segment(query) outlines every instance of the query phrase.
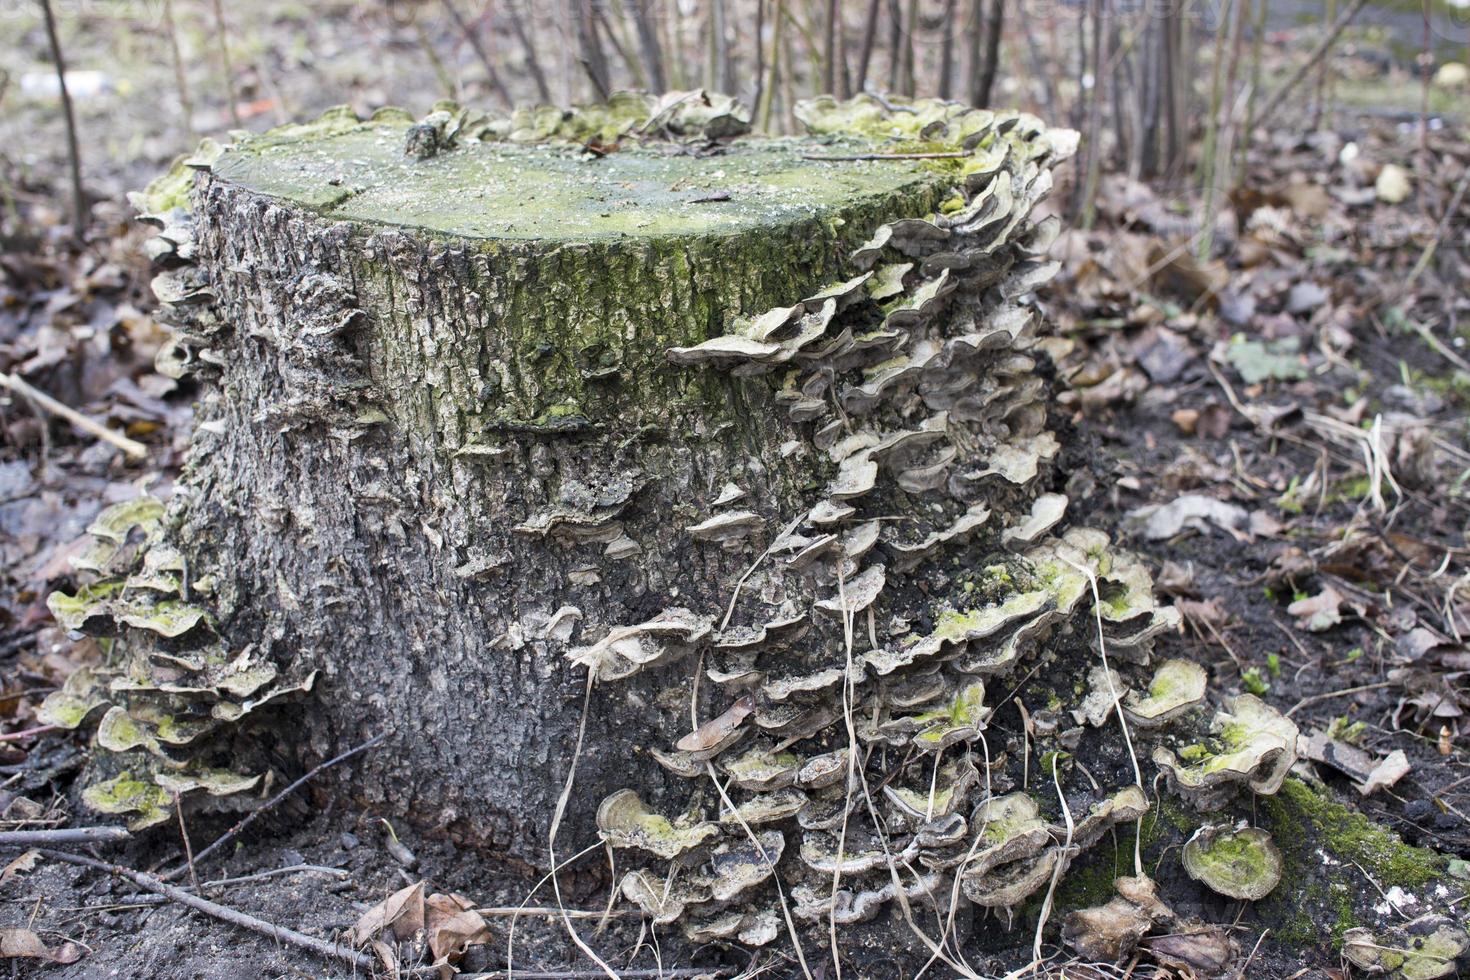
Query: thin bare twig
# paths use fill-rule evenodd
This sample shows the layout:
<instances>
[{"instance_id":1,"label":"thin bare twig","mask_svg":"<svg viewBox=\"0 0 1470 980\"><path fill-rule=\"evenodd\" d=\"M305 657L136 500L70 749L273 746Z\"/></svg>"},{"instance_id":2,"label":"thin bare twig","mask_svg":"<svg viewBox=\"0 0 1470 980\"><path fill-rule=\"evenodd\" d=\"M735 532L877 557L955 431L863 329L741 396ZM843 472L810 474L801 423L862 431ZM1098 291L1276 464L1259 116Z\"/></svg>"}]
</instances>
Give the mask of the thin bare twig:
<instances>
[{"instance_id":1,"label":"thin bare twig","mask_svg":"<svg viewBox=\"0 0 1470 980\"><path fill-rule=\"evenodd\" d=\"M175 811L185 851L190 879L194 892L200 892L200 886L196 871L192 845L187 830L180 798L180 794L176 789L173 794Z\"/></svg>"},{"instance_id":2,"label":"thin bare twig","mask_svg":"<svg viewBox=\"0 0 1470 980\"><path fill-rule=\"evenodd\" d=\"M235 82L235 75L228 38L228 30L221 0L213 0L212 7L215 20L215 33L221 59L221 66L225 75L229 112L233 125L237 128L241 126L238 97Z\"/></svg>"},{"instance_id":3,"label":"thin bare twig","mask_svg":"<svg viewBox=\"0 0 1470 980\"><path fill-rule=\"evenodd\" d=\"M6 388L23 396L39 407L68 421L76 427L113 445L134 459L146 459L147 449L143 444L122 435L91 419L30 385L14 373L0 375L0 388Z\"/></svg>"},{"instance_id":4,"label":"thin bare twig","mask_svg":"<svg viewBox=\"0 0 1470 980\"><path fill-rule=\"evenodd\" d=\"M1367 0L1352 0L1304 63L1267 99L1265 104L1252 122L1256 128L1264 127L1294 89L1312 70L1315 65L1330 51L1337 39L1365 4Z\"/></svg>"},{"instance_id":5,"label":"thin bare twig","mask_svg":"<svg viewBox=\"0 0 1470 980\"><path fill-rule=\"evenodd\" d=\"M65 77L66 71L61 45L50 0L40 0L49 44L57 78L66 131L73 198L73 231L78 242L83 238L86 226L87 212L85 193L82 183L79 144L73 107Z\"/></svg>"},{"instance_id":6,"label":"thin bare twig","mask_svg":"<svg viewBox=\"0 0 1470 980\"><path fill-rule=\"evenodd\" d=\"M1393 682L1386 681L1352 687L1316 695L1305 698L1296 703L1293 707L1286 711L1285 715L1289 717L1301 708L1314 703L1339 697L1393 686Z\"/></svg>"},{"instance_id":7,"label":"thin bare twig","mask_svg":"<svg viewBox=\"0 0 1470 980\"><path fill-rule=\"evenodd\" d=\"M217 919L264 935L276 941L315 953L323 958L341 960L369 972L376 969L376 961L371 957L344 946L300 933L213 902L166 883L153 875L101 860L60 851L42 849L40 853L51 859L100 870L130 881L146 890L166 897L172 901Z\"/></svg>"},{"instance_id":8,"label":"thin bare twig","mask_svg":"<svg viewBox=\"0 0 1470 980\"><path fill-rule=\"evenodd\" d=\"M347 870L326 866L307 864L296 864L290 866L272 869L248 875L218 879L205 882L203 887L207 889L247 883L287 874L300 873L312 873L323 874L344 880L352 875Z\"/></svg>"},{"instance_id":9,"label":"thin bare twig","mask_svg":"<svg viewBox=\"0 0 1470 980\"><path fill-rule=\"evenodd\" d=\"M41 845L90 844L120 842L131 838L130 832L124 827L100 826L93 827L38 830L0 831L0 848L26 848Z\"/></svg>"},{"instance_id":10,"label":"thin bare twig","mask_svg":"<svg viewBox=\"0 0 1470 980\"><path fill-rule=\"evenodd\" d=\"M442 5L461 34L470 46L485 70L488 83L505 104L512 105L513 100L502 81L491 56L484 46L475 26L467 22L451 0L441 0Z\"/></svg>"},{"instance_id":11,"label":"thin bare twig","mask_svg":"<svg viewBox=\"0 0 1470 980\"><path fill-rule=\"evenodd\" d=\"M194 135L193 120L193 106L189 91L186 71L179 43L177 27L173 9L173 0L165 0L163 7L165 25L170 45L170 53L182 118L185 129L192 139Z\"/></svg>"}]
</instances>

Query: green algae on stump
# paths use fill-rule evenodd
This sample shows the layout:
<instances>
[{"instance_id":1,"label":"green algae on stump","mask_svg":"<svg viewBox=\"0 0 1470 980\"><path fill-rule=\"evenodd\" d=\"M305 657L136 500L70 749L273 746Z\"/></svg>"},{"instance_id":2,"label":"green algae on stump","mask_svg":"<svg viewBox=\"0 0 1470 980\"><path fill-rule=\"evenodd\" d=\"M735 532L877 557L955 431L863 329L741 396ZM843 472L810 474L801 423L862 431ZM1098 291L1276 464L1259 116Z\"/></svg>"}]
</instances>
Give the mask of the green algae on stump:
<instances>
[{"instance_id":1,"label":"green algae on stump","mask_svg":"<svg viewBox=\"0 0 1470 980\"><path fill-rule=\"evenodd\" d=\"M809 140L739 140L708 156L671 152L665 143L642 147L633 143L599 158L576 146L467 142L429 160L416 160L403 154L405 124L367 121L343 132L297 139L246 140L226 150L212 166L214 177L250 191L315 209L323 218L421 229L455 238L531 242L548 248L599 239L644 239L766 232L813 218L840 219L847 208L889 205L895 195L926 195L944 184L942 178L913 161L875 161L837 165L806 159L816 149Z\"/></svg>"}]
</instances>

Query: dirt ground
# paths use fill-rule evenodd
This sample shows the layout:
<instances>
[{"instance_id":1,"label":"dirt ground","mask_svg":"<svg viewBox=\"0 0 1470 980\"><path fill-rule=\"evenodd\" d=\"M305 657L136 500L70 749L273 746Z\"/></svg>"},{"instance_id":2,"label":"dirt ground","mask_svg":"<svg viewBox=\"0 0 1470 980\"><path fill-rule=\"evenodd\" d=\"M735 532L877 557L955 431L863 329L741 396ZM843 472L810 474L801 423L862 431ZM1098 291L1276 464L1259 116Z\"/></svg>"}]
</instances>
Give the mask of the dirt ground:
<instances>
[{"instance_id":1,"label":"dirt ground","mask_svg":"<svg viewBox=\"0 0 1470 980\"><path fill-rule=\"evenodd\" d=\"M1354 924L1458 911L1470 868L1413 849L1470 861L1470 648L1470 606L1467 273L1470 221L1464 117L1444 112L1424 132L1410 115L1340 108L1313 131L1295 119L1253 139L1242 181L1225 202L1211 262L1195 259L1201 201L1193 194L1105 173L1094 227L1065 233L1054 251L1064 270L1043 299L1059 331L1051 347L1073 431L1065 488L1079 508L1071 519L1124 531L1184 614L1185 627L1159 650L1207 664L1213 690L1256 692L1336 753L1337 763L1302 758L1282 802L1244 801L1229 813L1271 826L1303 882L1301 907L1206 900L1177 910L1224 926L1239 949L1231 968L1246 977L1342 977L1341 932ZM86 761L86 736L32 729L35 705L96 649L56 629L43 599L70 579L69 556L88 521L107 503L170 484L188 441L191 392L151 370L162 329L152 320L143 239L123 199L200 134L232 125L213 71L205 7L180 6L195 114L185 127L159 21L98 4L99 18L66 34L73 67L104 74L77 98L88 184L96 199L84 247L67 239L63 134L49 94L39 23L13 19L23 42L1 50L0 371L13 372L150 446L144 468L12 398L0 408L0 830L68 824L79 818L73 784ZM399 847L378 815L336 803L308 787L196 870L201 883L257 876L209 889L228 907L331 941L373 906L419 879L489 909L529 908L514 920L515 965L570 978L589 968L545 909L555 900L513 870L398 826ZM13 957L0 966L12 976L229 978L364 975L167 902L109 874L41 858L0 878L0 928L27 927L76 961L47 965ZM396 101L422 110L444 83L407 24L271 3L234 11L243 124L256 129L347 101L362 109ZM796 972L789 959L713 947L690 949L616 916L594 942L620 969ZM994 918L967 924L972 965L999 973L1029 961L1034 906L1007 929ZM858 974L909 976L886 916L849 946ZM1183 829L1162 812L1145 824L1144 861L1165 886L1178 878ZM1120 834L1111 851L1074 869L1059 906L1098 900L1089 885L1131 865L1132 838ZM134 869L174 868L182 856L178 833L172 828L125 848L95 853ZM489 913L492 941L471 948L460 968L471 975L505 969L513 917ZM444 33L434 38L467 99L480 96L472 54ZM594 853L567 904L600 910L608 893ZM991 721L1007 737L1022 729L1021 703L1042 704L1057 691L1023 691ZM1353 783L1402 752L1401 776L1364 796ZM187 827L195 850L230 827L236 815L216 815ZM1372 59L1343 62L1343 75L1403 88ZM1103 779L1127 764L1117 745L1084 764ZM1178 531L1161 530L1146 508L1174 504L1187 518ZM1387 165L1405 168L1405 195L1383 193ZM1074 180L1064 173L1052 205L1065 213ZM1071 977L1122 975L1073 963ZM427 950L406 948L405 967L428 963ZM1132 976L1176 976L1146 960ZM1382 878L1419 874L1412 889Z\"/></svg>"}]
</instances>

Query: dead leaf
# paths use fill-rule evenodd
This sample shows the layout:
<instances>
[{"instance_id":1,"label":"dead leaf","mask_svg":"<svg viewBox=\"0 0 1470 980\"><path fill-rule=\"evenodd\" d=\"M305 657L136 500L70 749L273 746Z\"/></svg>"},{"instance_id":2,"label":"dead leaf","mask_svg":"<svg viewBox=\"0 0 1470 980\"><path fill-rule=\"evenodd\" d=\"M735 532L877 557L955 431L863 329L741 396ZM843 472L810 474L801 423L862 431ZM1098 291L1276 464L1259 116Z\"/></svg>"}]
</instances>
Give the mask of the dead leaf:
<instances>
[{"instance_id":1,"label":"dead leaf","mask_svg":"<svg viewBox=\"0 0 1470 980\"><path fill-rule=\"evenodd\" d=\"M1359 793L1366 797L1380 789L1392 786L1412 769L1403 750L1395 750L1377 764L1364 781L1357 786Z\"/></svg>"},{"instance_id":2,"label":"dead leaf","mask_svg":"<svg viewBox=\"0 0 1470 980\"><path fill-rule=\"evenodd\" d=\"M1165 505L1147 505L1126 514L1125 523L1149 540L1161 540L1173 537L1186 528L1203 531L1213 524L1235 534L1248 523L1249 517L1243 507L1199 494L1186 494Z\"/></svg>"},{"instance_id":3,"label":"dead leaf","mask_svg":"<svg viewBox=\"0 0 1470 980\"><path fill-rule=\"evenodd\" d=\"M23 853L9 862L0 873L0 886L4 886L12 877L33 871L41 856L40 852L34 848Z\"/></svg>"},{"instance_id":4,"label":"dead leaf","mask_svg":"<svg viewBox=\"0 0 1470 980\"><path fill-rule=\"evenodd\" d=\"M738 699L722 714L703 723L697 730L682 737L675 745L678 750L684 752L704 752L726 741L755 709L755 701L752 695L747 694Z\"/></svg>"},{"instance_id":5,"label":"dead leaf","mask_svg":"<svg viewBox=\"0 0 1470 980\"><path fill-rule=\"evenodd\" d=\"M407 939L424 927L425 916L424 893L424 882L420 881L395 893L367 912L360 918L352 930L354 945L362 945L377 937L386 930L390 930L396 939Z\"/></svg>"},{"instance_id":6,"label":"dead leaf","mask_svg":"<svg viewBox=\"0 0 1470 980\"><path fill-rule=\"evenodd\" d=\"M1269 512L1265 510L1251 511L1248 528L1251 534L1256 537L1275 537L1282 533L1284 526Z\"/></svg>"},{"instance_id":7,"label":"dead leaf","mask_svg":"<svg viewBox=\"0 0 1470 980\"><path fill-rule=\"evenodd\" d=\"M37 933L31 930L22 928L0 928L0 958L36 959L57 964L71 964L80 959L82 951L76 943L66 942L56 950L48 948Z\"/></svg>"},{"instance_id":8,"label":"dead leaf","mask_svg":"<svg viewBox=\"0 0 1470 980\"><path fill-rule=\"evenodd\" d=\"M1187 436L1195 434L1201 413L1194 409L1178 409L1171 414L1171 419L1183 434Z\"/></svg>"},{"instance_id":9,"label":"dead leaf","mask_svg":"<svg viewBox=\"0 0 1470 980\"><path fill-rule=\"evenodd\" d=\"M1155 243L1149 258L1151 266L1161 266L1159 278L1166 288L1171 288L1194 302L1207 298L1213 298L1222 291L1229 281L1229 275L1224 263L1218 260L1202 263L1197 262L1191 250L1167 249L1162 243Z\"/></svg>"},{"instance_id":10,"label":"dead leaf","mask_svg":"<svg viewBox=\"0 0 1470 980\"><path fill-rule=\"evenodd\" d=\"M1194 587L1194 569L1192 563L1181 564L1167 559L1155 580L1155 588L1162 593L1180 597L1190 597L1198 594Z\"/></svg>"},{"instance_id":11,"label":"dead leaf","mask_svg":"<svg viewBox=\"0 0 1470 980\"><path fill-rule=\"evenodd\" d=\"M1213 439L1224 439L1228 434L1233 420L1231 410L1220 403L1212 402L1198 412L1197 431L1201 437Z\"/></svg>"},{"instance_id":12,"label":"dead leaf","mask_svg":"<svg viewBox=\"0 0 1470 980\"><path fill-rule=\"evenodd\" d=\"M483 917L475 911L473 902L459 895L434 894L426 902L426 926L429 948L434 957L434 965L440 969L441 977L448 978L453 972L451 964L457 961L470 946L487 943L491 938L488 925Z\"/></svg>"},{"instance_id":13,"label":"dead leaf","mask_svg":"<svg viewBox=\"0 0 1470 980\"><path fill-rule=\"evenodd\" d=\"M1174 934L1155 937L1144 940L1143 944L1160 964L1176 969L1186 969L1201 977L1213 977L1222 975L1236 958L1239 948L1222 927L1209 925L1180 928Z\"/></svg>"},{"instance_id":14,"label":"dead leaf","mask_svg":"<svg viewBox=\"0 0 1470 980\"><path fill-rule=\"evenodd\" d=\"M1329 585L1317 595L1295 601L1287 609L1288 614L1297 618L1299 627L1311 632L1322 632L1342 622L1341 607L1345 599L1336 589Z\"/></svg>"},{"instance_id":15,"label":"dead leaf","mask_svg":"<svg viewBox=\"0 0 1470 980\"><path fill-rule=\"evenodd\" d=\"M1300 217L1317 219L1326 214L1331 208L1331 198L1321 186L1303 181L1293 181L1283 189L1282 194L1293 211Z\"/></svg>"},{"instance_id":16,"label":"dead leaf","mask_svg":"<svg viewBox=\"0 0 1470 980\"><path fill-rule=\"evenodd\" d=\"M1409 174L1404 168L1395 164L1387 164L1380 171L1375 181L1375 192L1379 200L1391 204L1401 203L1409 196L1411 189Z\"/></svg>"},{"instance_id":17,"label":"dead leaf","mask_svg":"<svg viewBox=\"0 0 1470 980\"><path fill-rule=\"evenodd\" d=\"M1223 628L1228 620L1228 612L1223 606L1220 597L1216 596L1204 601L1181 599L1176 600L1175 605L1186 619L1197 625Z\"/></svg>"}]
</instances>

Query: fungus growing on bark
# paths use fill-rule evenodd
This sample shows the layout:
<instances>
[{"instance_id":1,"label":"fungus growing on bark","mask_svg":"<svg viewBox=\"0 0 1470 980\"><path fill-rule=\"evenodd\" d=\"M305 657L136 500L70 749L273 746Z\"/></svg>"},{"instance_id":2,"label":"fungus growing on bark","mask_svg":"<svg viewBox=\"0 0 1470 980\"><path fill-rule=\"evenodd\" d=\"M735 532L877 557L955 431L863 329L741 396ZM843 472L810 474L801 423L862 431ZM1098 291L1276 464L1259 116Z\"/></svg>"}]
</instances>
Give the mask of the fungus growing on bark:
<instances>
[{"instance_id":1,"label":"fungus growing on bark","mask_svg":"<svg viewBox=\"0 0 1470 980\"><path fill-rule=\"evenodd\" d=\"M1018 792L984 801L970 817L971 828L975 828L981 845L966 861L964 868L966 878L983 876L994 867L1032 857L1052 842L1049 827L1039 816L1039 809L1034 799L1027 794Z\"/></svg>"},{"instance_id":2,"label":"fungus growing on bark","mask_svg":"<svg viewBox=\"0 0 1470 980\"><path fill-rule=\"evenodd\" d=\"M1205 669L1195 662L1178 658L1165 661L1156 670L1144 695L1130 692L1123 702L1123 709L1130 722L1138 728L1150 729L1160 727L1205 702L1207 675Z\"/></svg>"},{"instance_id":3,"label":"fungus growing on bark","mask_svg":"<svg viewBox=\"0 0 1470 980\"><path fill-rule=\"evenodd\" d=\"M1251 901L1260 900L1270 893L1280 882L1284 866L1282 856L1267 831L1254 827L1205 826L1196 831L1182 850L1182 862L1187 874L1216 892L1227 897Z\"/></svg>"},{"instance_id":4,"label":"fungus growing on bark","mask_svg":"<svg viewBox=\"0 0 1470 980\"><path fill-rule=\"evenodd\" d=\"M718 902L728 902L771 877L785 849L785 837L779 830L758 831L754 838L744 837L723 843L714 850L709 861L714 880L711 890L712 898Z\"/></svg>"},{"instance_id":5,"label":"fungus growing on bark","mask_svg":"<svg viewBox=\"0 0 1470 980\"><path fill-rule=\"evenodd\" d=\"M1181 750L1182 758L1163 745L1155 749L1153 758L1166 775L1171 789L1202 810L1218 809L1243 785L1262 795L1273 795L1280 787L1296 758L1297 727L1292 721L1253 695L1241 693L1229 703L1228 710L1217 713L1211 725L1211 736L1205 741Z\"/></svg>"},{"instance_id":6,"label":"fungus growing on bark","mask_svg":"<svg viewBox=\"0 0 1470 980\"><path fill-rule=\"evenodd\" d=\"M619 890L658 925L680 923L694 939L770 943L780 933L770 877L789 877L796 919L863 922L899 895L947 902L955 887L983 906L1014 908L1082 849L1148 805L1138 786L1090 797L1068 851L1029 795L1000 795L1020 783L1021 753L991 755L985 690L1008 691L1033 666L1056 672L1061 691L1096 665L1091 575L1097 576L1107 652L1145 663L1154 638L1179 620L1153 599L1146 568L1097 530L1068 526L1042 346L1047 321L1032 295L1056 269L1041 257L1059 222L1031 215L1076 139L1025 114L988 112L937 101L816 100L796 110L818 138L730 140L748 117L734 100L685 92L680 98L620 94L602 106L485 116L446 103L424 120L334 112L314 127L243 138L155 196L191 197L195 215L165 207L162 292L176 333L168 369L197 373L207 388L195 453L198 494L150 532L112 530L90 559L98 575L135 575L125 595L96 582L59 611L79 626L101 624L121 597L170 630L188 619L171 601L203 610L175 639L151 637L138 665L56 697L53 713L75 723L110 703L108 732L136 758L173 750L159 723L221 722L197 737L206 745L246 709L312 688L303 742L325 753L374 716L392 720L394 749L363 758L352 790L449 828L489 826L514 857L539 864L564 773L525 764L527 746L553 760L585 744L564 833L590 834L586 799L601 799L596 829L637 863ZM133 693L204 702L151 719L133 708ZM716 153L669 152L670 134L722 140ZM626 140L595 162L572 139ZM219 513L260 513L262 528L216 522ZM914 143L961 156L906 160ZM351 189L336 174L341 159L358 160ZM157 532L138 565L127 542ZM705 788L712 766L724 793L716 808ZM472 202L444 190L464 185L484 189ZM215 575L215 593L181 587Z\"/></svg>"},{"instance_id":7,"label":"fungus growing on bark","mask_svg":"<svg viewBox=\"0 0 1470 980\"><path fill-rule=\"evenodd\" d=\"M667 860L671 860L719 836L721 830L713 823L691 821L682 817L674 822L648 809L635 790L625 789L606 798L598 808L597 827L603 839L616 847L641 849Z\"/></svg>"},{"instance_id":8,"label":"fungus growing on bark","mask_svg":"<svg viewBox=\"0 0 1470 980\"><path fill-rule=\"evenodd\" d=\"M1460 924L1446 916L1428 915L1378 933L1363 926L1347 929L1343 936L1343 955L1355 966L1372 974L1387 974L1401 980L1436 980L1456 974L1456 961L1470 946L1470 936Z\"/></svg>"}]
</instances>

